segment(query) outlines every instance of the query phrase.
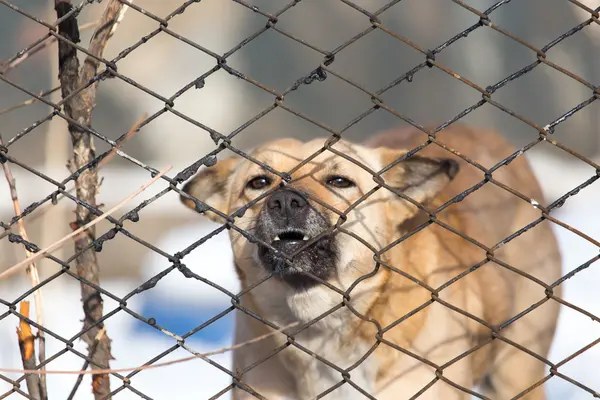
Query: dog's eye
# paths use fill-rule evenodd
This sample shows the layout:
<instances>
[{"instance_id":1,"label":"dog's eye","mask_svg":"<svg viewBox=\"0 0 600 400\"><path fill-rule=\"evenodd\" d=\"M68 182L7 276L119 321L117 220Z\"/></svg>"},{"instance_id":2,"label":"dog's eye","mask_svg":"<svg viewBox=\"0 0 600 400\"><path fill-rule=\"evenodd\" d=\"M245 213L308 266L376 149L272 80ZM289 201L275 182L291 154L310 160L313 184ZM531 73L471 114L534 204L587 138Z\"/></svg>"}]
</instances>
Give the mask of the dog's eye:
<instances>
[{"instance_id":1,"label":"dog's eye","mask_svg":"<svg viewBox=\"0 0 600 400\"><path fill-rule=\"evenodd\" d=\"M264 188L270 185L271 184L271 180L269 177L265 176L258 176L254 178L248 181L248 182L245 187L255 190L259 190Z\"/></svg>"},{"instance_id":2,"label":"dog's eye","mask_svg":"<svg viewBox=\"0 0 600 400\"><path fill-rule=\"evenodd\" d=\"M356 186L356 184L352 181L344 177L338 176L330 176L332 177L328 177L326 181L327 185L332 186L336 188L348 188Z\"/></svg>"}]
</instances>

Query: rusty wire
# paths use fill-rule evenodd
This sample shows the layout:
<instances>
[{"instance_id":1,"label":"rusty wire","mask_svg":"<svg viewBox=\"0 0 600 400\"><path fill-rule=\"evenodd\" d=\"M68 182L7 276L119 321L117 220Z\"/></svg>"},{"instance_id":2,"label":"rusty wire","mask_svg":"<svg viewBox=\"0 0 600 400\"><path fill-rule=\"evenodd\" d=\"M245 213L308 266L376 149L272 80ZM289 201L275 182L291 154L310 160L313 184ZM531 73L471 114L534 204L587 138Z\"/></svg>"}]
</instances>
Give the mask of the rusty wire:
<instances>
[{"instance_id":1,"label":"rusty wire","mask_svg":"<svg viewBox=\"0 0 600 400\"><path fill-rule=\"evenodd\" d=\"M5 75L6 68L22 56L51 38L67 43L99 62L105 68L76 93L103 79L118 79L158 99L165 106L138 125L139 129L165 113L172 113L209 133L215 144L215 149L172 177L162 176L168 187L130 210L120 218L107 217L113 227L101 235L87 248L64 260L51 255L46 256L62 269L11 301L0 298L0 303L9 309L0 315L0 320L10 315L22 319L65 345L64 350L47 358L41 368L66 353L74 354L85 361L84 367L94 362L89 356L74 349L73 343L87 332L81 331L67 339L18 313L17 304L35 291L62 275L67 275L96 289L103 295L117 302L119 306L109 311L89 329L122 312L167 333L175 339L173 346L144 363L150 366L181 347L231 376L233 383L212 397L217 398L236 386L259 398L264 398L240 381L242 375L291 345L319 360L340 373L340 382L319 395L323 397L343 384L349 384L369 398L373 398L351 379L350 372L369 356L375 348L383 344L402 352L434 368L435 372L431 382L416 395L420 395L439 379L475 397L484 398L481 394L456 384L443 375L444 370L493 340L500 340L539 359L549 367L549 375L515 397L521 397L554 376L566 380L598 398L597 392L558 371L560 366L596 344L597 340L561 362L553 363L502 336L502 331L514 322L548 301L556 301L600 323L600 318L554 295L553 289L598 260L600 256L596 256L550 285L544 283L494 257L495 250L546 220L568 229L599 248L599 242L550 215L568 199L600 178L600 166L552 138L555 127L600 97L600 88L549 60L547 56L553 47L592 24L599 24L599 8L592 9L574 0L569 1L589 14L590 18L538 48L492 22L493 13L511 0L501 0L482 12L460 0L452 0L456 5L477 16L479 21L432 49L425 49L381 23L380 16L400 1L393 0L373 13L347 0L339 0L362 14L371 25L330 51L321 49L287 32L278 24L279 18L302 0L291 0L273 14L260 10L245 0L232 0L264 18L265 25L223 54L218 54L169 29L169 23L196 1L187 1L162 18L127 0L119 0L155 22L157 27L111 60L93 56L85 48L62 37L57 30L59 22L75 17L93 1L84 1L61 19L48 23L22 10L7 0L0 0L0 6L24 16L47 28L49 32L0 65L0 79L50 107L52 112L11 137L0 149L0 162L14 164L45 180L56 188L44 198L26 207L21 214L0 225L7 232L18 222L48 202L55 204L59 195L85 207L96 216L103 214L101 210L80 200L69 192L68 185L84 170L94 168L111 150L98 155L95 160L59 182L10 155L11 146L44 123L55 118L64 119L115 149L127 133L113 141L98 131L81 125L64 112L65 99L54 104L45 97L55 89L36 94L22 87ZM201 167L214 165L217 155L228 149L289 182L293 172L324 151L329 151L367 170L378 185L342 213L317 199L310 198L338 215L338 221L327 234L335 230L352 236L373 251L375 270L359 279L344 292L315 276L322 284L339 294L342 299L338 305L303 326L283 331L289 340L264 358L242 371L231 371L185 345L188 338L236 309L274 329L282 328L245 308L239 302L243 295L272 277L272 273L236 294L192 272L182 262L190 252L224 230L234 229L248 239L278 251L236 225L236 220L245 210L271 193L267 192L231 215L226 215L182 191L181 185ZM440 299L438 294L460 279L489 262L493 262L539 284L545 291L546 297L500 326L495 326ZM127 301L136 295L155 286L159 280L174 270L210 285L231 298L231 306L207 321L181 336L169 332L158 324L128 308ZM380 175L396 164L429 146L439 146L482 171L483 180L431 212L385 183ZM384 333L434 302L441 304L488 328L491 333L489 340L440 366L384 339ZM478 263L436 289L380 259L382 254L431 224L436 224L458 235L484 250L487 256ZM494 185L534 205L539 211L539 218L490 248L438 220L435 216L449 206L460 201L485 185ZM546 207L494 179L493 173L542 142L547 142L596 169L596 174ZM436 134L485 104L489 104L528 125L538 132L538 137L492 167L487 169L444 144ZM251 125L278 107L319 127L330 136L321 149L289 171L277 171L234 146L232 140ZM231 132L219 132L174 109L177 99L190 89L202 87L204 80L221 69L271 95L273 103ZM118 235L124 235L168 260L172 265L121 298L85 280L70 270L70 264L80 253L91 248L101 252L104 242L114 239ZM168 97L159 94L117 71L118 63L160 33L168 34L213 58L214 66ZM479 92L482 99L434 129L428 129L386 104L380 96L426 69L435 68ZM140 211L171 191L194 201L197 211L217 213L227 222L176 254L168 254L125 228L125 221L138 222ZM529 49L537 59L497 82L484 88L465 78L437 60L437 56L475 30L491 29ZM575 80L589 89L589 98L543 126L513 111L493 98L496 91L533 70L541 63ZM384 110L428 135L425 142L380 171L373 171L353 158L333 148L346 131L377 110ZM280 92L229 66L227 59L270 29L321 55L323 61ZM333 70L337 54L376 29L422 53L422 61L375 92ZM382 249L376 249L343 226L347 214L374 192L381 189L390 190L427 213L429 218L426 222ZM376 344L350 368L343 369L295 341L294 336L342 307L348 307L357 317L377 325ZM383 326L354 310L348 301L355 286L375 273L381 267L403 275L431 292L431 299L388 326ZM284 102L286 96L301 86L325 80L330 74L363 92L374 104L337 130L321 123L294 109ZM139 371L127 374L112 372L112 380L122 383L110 395L127 389L143 398L150 398L152 394L143 394L130 381ZM40 247L11 231L8 235L10 242L24 245L30 252L38 252ZM14 380L0 374L0 378L12 384L14 388L0 399L14 392L31 399L20 387L26 375ZM118 156L153 174L157 174L158 170L120 151ZM318 237L310 240L299 252L317 241ZM281 254L288 262L294 257Z\"/></svg>"}]
</instances>

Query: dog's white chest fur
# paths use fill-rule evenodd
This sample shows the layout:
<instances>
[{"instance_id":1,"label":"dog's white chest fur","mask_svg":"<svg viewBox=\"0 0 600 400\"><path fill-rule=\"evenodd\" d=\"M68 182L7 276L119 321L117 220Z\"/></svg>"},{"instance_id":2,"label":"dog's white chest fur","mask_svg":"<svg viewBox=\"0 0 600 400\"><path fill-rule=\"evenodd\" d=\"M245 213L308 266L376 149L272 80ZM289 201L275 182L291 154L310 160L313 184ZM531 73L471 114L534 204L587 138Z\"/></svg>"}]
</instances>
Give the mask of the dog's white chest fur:
<instances>
[{"instance_id":1,"label":"dog's white chest fur","mask_svg":"<svg viewBox=\"0 0 600 400\"><path fill-rule=\"evenodd\" d=\"M335 334L324 331L312 337L305 335L299 335L296 343L318 356L313 356L305 353L299 349L293 349L294 354L288 358L289 364L285 366L296 376L297 400L304 399L311 399L329 390L334 390L327 395L327 399L360 399L365 398L352 384L344 381L344 374L354 385L371 394L375 391L374 385L377 372L377 365L374 357L369 357L346 374L339 369L347 369L359 361L369 350L369 345L358 338L355 342L340 349L341 338L337 338ZM327 362L336 367L329 366Z\"/></svg>"},{"instance_id":2,"label":"dog's white chest fur","mask_svg":"<svg viewBox=\"0 0 600 400\"><path fill-rule=\"evenodd\" d=\"M325 397L331 399L361 399L366 398L352 384L370 394L374 394L376 378L378 370L377 359L372 354L347 373L342 372L351 367L364 357L375 342L375 337L370 344L353 332L359 319L346 307L341 307L332 313L327 313L342 304L342 296L332 296L330 289L318 287L303 292L291 293L283 288L270 287L270 296L255 296L260 303L259 307L271 316L270 320L281 327L298 321L300 327L306 324L311 325L294 335L296 346L292 344L278 354L279 361L261 375L263 380L267 375L271 379L284 379L288 381L267 398L303 400L311 399L329 390L334 390ZM351 383L344 382L344 374ZM264 303L259 299L270 299ZM277 297L280 301L271 301ZM286 369L285 374L279 369ZM241 325L238 329L245 330ZM255 289L260 292L260 286ZM277 289L283 289L280 293Z\"/></svg>"},{"instance_id":3,"label":"dog's white chest fur","mask_svg":"<svg viewBox=\"0 0 600 400\"><path fill-rule=\"evenodd\" d=\"M329 293L322 293L325 288L316 288L308 294L288 297L288 306L292 312L301 323L307 323L313 320L317 320L312 326L296 336L296 342L303 348L315 354L310 355L298 348L291 349L288 367L297 378L298 399L312 398L330 389L337 388L326 396L331 399L359 399L366 398L352 384L344 381L344 374L356 386L369 393L373 393L378 368L375 357L368 357L357 366L346 374L341 371L351 367L369 352L371 345L351 332L356 325L357 317L345 306L320 319L322 315L338 305L342 302L342 298L336 299ZM348 337L354 338L349 342ZM327 362L336 367L329 366Z\"/></svg>"}]
</instances>

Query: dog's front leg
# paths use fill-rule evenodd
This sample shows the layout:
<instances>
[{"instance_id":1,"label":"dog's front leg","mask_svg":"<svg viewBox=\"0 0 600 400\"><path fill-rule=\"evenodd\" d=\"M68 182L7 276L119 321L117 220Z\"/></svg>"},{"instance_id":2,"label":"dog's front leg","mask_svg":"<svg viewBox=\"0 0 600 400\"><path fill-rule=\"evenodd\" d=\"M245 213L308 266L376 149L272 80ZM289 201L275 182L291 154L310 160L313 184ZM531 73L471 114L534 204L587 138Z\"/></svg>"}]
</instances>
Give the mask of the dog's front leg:
<instances>
[{"instance_id":1,"label":"dog's front leg","mask_svg":"<svg viewBox=\"0 0 600 400\"><path fill-rule=\"evenodd\" d=\"M330 367L317 359L307 355L310 360L304 360L302 367L296 369L294 374L296 378L296 400L314 399L318 396L328 392L326 398L332 400L346 400L363 399L366 397L356 389L352 384L345 382L342 373ZM372 393L373 390L372 383L363 369L359 367L351 372L349 378L354 384L368 393Z\"/></svg>"}]
</instances>

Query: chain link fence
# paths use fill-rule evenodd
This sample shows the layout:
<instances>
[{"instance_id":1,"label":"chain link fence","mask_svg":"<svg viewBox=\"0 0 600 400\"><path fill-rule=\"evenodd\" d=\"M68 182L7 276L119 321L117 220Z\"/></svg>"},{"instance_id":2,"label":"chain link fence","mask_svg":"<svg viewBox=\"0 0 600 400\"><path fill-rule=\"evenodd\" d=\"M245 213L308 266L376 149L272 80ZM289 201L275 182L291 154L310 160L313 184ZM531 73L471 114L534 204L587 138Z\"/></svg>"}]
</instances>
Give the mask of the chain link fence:
<instances>
[{"instance_id":1,"label":"chain link fence","mask_svg":"<svg viewBox=\"0 0 600 400\"><path fill-rule=\"evenodd\" d=\"M523 29L506 29L496 18L517 18L523 2L504 0L495 2L454 0L442 3L345 1L225 2L186 1L182 4L125 1L55 1L53 11L45 4L0 0L1 14L19 49L0 64L1 97L15 102L0 110L0 158L8 184L0 202L10 207L0 210L1 242L0 323L4 325L0 350L0 398L131 398L156 398L160 396L135 384L144 373L172 388L169 393L198 393L203 398L228 397L234 387L257 398L265 397L244 383L244 375L290 346L315 358L339 374L339 382L319 395L324 397L345 385L354 387L357 396L375 398L352 379L352 373L371 352L349 368L343 368L295 341L294 336L347 304L353 287L343 290L314 275L313 279L340 296L340 304L301 327L280 326L241 305L243 296L273 277L271 273L243 290L214 279L188 262L195 251L218 245L218 267L230 264L223 241L216 245L217 236L232 229L248 240L272 247L235 223L251 205L273 193L273 188L230 216L183 192L183 184L201 168L214 166L223 154L237 154L289 183L292 171L279 171L251 156L244 148L275 137L290 136L284 116L294 116L292 131L302 131L301 139L326 135L322 148L293 169L297 170L324 151L362 166L359 160L334 148L341 139L364 139L384 127L409 126L423 132L423 143L393 164L432 146L440 148L481 170L481 180L434 211L427 211L427 221L384 249L391 248L432 223L441 226L484 250L489 257L444 285L452 284L491 260L500 263L493 251L545 221L588 244L595 254L576 264L564 263L562 278L548 285L529 274L507 265L514 273L538 283L545 291L545 297L501 326L493 326L462 310L454 310L489 328L490 340L502 340L546 364L547 376L514 396L520 399L539 386L561 381L560 392L547 391L549 398L567 398L575 392L584 398L600 396L597 380L563 372L569 363L590 353L599 340L597 312L554 292L594 268L600 243L593 234L561 219L556 211L598 180L597 113L591 111L600 94L595 66L600 61L593 51L584 52L588 70L579 65L566 67L554 57L562 45L591 31L591 41L599 39L599 4L573 0L557 1L564 10L539 2L532 10L559 20L580 19L541 44L522 36ZM436 215L486 185L494 185L531 204L540 214L536 220L490 247L436 219ZM548 302L558 302L564 310L582 315L594 323L584 344L557 359L550 360L504 338L500 331ZM242 313L288 338L266 358L241 371L234 370L229 359L193 348L193 338L236 313ZM210 286L231 304L179 333L162 324L160 318L132 306L140 298L153 296L153 289L169 278L191 281L199 292ZM510 127L519 149L487 169L439 139L437 134L482 111L495 113L494 125ZM563 182L570 188L562 193L549 192L552 200L547 206L493 178L493 173L519 158L529 156L544 145L539 172L573 159L586 170L586 180ZM467 38L491 33L511 43L530 60L520 65L513 59L503 60L511 72L496 80L481 74L474 80L447 54L464 45L459 60L471 57ZM193 243L169 252L156 243L161 232L187 222L190 216L152 218L179 200L179 195L194 202L197 211L218 214L227 222L217 226L204 225L206 234L187 239ZM551 81L567 78L577 89L560 92L530 91L528 100L512 106L510 90L543 69ZM118 318L137 321L163 336L160 350L150 355L142 340L119 348ZM473 397L486 398L476 388L464 387L444 376L444 370L475 352L475 347L441 365L419 358L434 369L429 383L414 396L423 395L440 380ZM358 47L359 57L369 54L360 44L369 40L381 41L386 56L374 63L356 62L371 77L366 85L357 73L345 73L353 60L345 55ZM83 311L83 327L74 332L61 328L79 320L61 299L66 293L44 300L42 292L65 280L81 299L77 312ZM113 204L151 177L154 181L136 205L117 218L101 201L105 191ZM447 24L453 32L440 41L436 35L413 39L389 15L396 12L416 21L422 32L443 32L435 23ZM169 265L147 277L144 264L127 267L124 260L134 252L151 253ZM208 29L200 36L182 34L176 21L197 10ZM170 51L183 43L190 58L201 54L202 61L182 71ZM135 267L136 287L111 291L103 277L115 280ZM529 111L551 97L570 104L550 117ZM227 98L219 120L196 116L194 106L209 107L222 96ZM443 85L421 88L414 100L404 88L433 72ZM131 123L131 115L122 112L143 93L142 111L158 110ZM31 282L21 281L10 269L23 258L23 246L28 257L36 255L38 266L20 262ZM69 229L74 233L61 244L74 242L74 251L62 254L46 248ZM51 87L39 88L36 72L51 70L59 77ZM211 393L211 371L203 375L196 368L218 372L230 382ZM327 204L320 204L340 216L332 230L354 236L343 224L350 210L340 213ZM385 340L380 326L375 345L419 357ZM68 380L54 380L59 364L62 370L96 370L94 376L64 372ZM431 300L400 319L404 320L434 302L449 307L431 287ZM171 364L191 355L196 361L185 364L185 372L168 373ZM186 81L175 91L161 92L159 80ZM317 41L323 30L341 31L345 39ZM157 42L162 42L143 63L134 57ZM412 63L405 69L388 68L388 57ZM368 171L382 189L396 191L380 179L383 172ZM236 25L248 19L260 27L248 33ZM163 120L168 121L154 137L143 132ZM270 66L243 62L250 52ZM567 124L585 114L592 121L575 127ZM380 257L384 250L373 249L374 265L386 266ZM461 13L463 19L446 18L441 9ZM330 101L351 91L360 99ZM52 124L57 133L44 137L38 132ZM322 18L331 24L317 27L324 9L334 13ZM76 207L75 215L56 212L60 207ZM35 317L22 304L33 297ZM597 357L588 360L584 370L596 370ZM19 18L26 22L20 31L8 20ZM53 311L48 323L44 323L42 307ZM377 85L377 73L394 77ZM291 80L287 73L309 66ZM19 337L5 334L19 324ZM238 102L231 95L244 83ZM15 372L22 369L41 370L43 374ZM15 190L11 169L18 176L19 188ZM121 370L139 359L139 368ZM210 35L225 35L234 32L222 42ZM208 91L209 96L199 101L194 95ZM418 119L405 110L418 107ZM187 127L183 135L176 132L183 121ZM437 120L446 120L434 128L425 125ZM256 48L251 46L267 37L271 39ZM44 53L48 63L34 63ZM94 122L92 112L106 115ZM176 165L173 171L165 173L166 164ZM91 389L79 388L89 378ZM543 22L528 25L534 32ZM339 90L326 86L334 79ZM323 95L328 104L313 100ZM182 26L195 26L193 18ZM20 358L1 357L9 352ZM408 11L421 10L414 18Z\"/></svg>"}]
</instances>

